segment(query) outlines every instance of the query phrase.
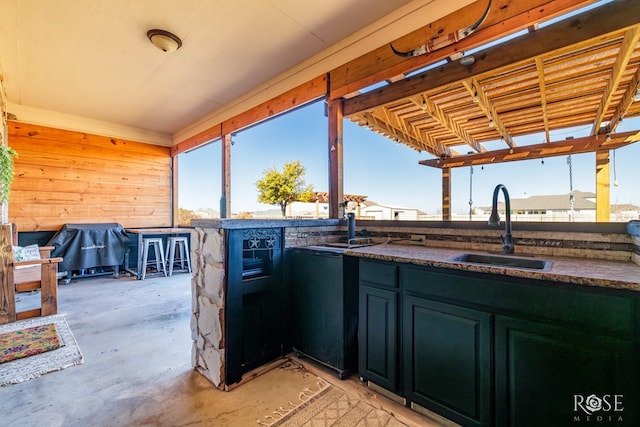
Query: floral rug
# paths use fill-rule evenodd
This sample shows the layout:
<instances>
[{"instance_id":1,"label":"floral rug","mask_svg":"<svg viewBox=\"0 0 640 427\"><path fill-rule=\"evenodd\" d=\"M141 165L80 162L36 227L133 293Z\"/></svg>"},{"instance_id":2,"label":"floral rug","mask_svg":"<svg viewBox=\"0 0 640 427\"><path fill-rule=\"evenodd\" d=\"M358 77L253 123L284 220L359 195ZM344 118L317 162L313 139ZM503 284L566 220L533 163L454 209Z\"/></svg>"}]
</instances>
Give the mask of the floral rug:
<instances>
[{"instance_id":1,"label":"floral rug","mask_svg":"<svg viewBox=\"0 0 640 427\"><path fill-rule=\"evenodd\" d=\"M30 327L0 334L0 364L25 357L31 356L60 348L61 344L57 330L56 325L52 323L44 325Z\"/></svg>"},{"instance_id":2,"label":"floral rug","mask_svg":"<svg viewBox=\"0 0 640 427\"><path fill-rule=\"evenodd\" d=\"M63 315L51 315L53 316L38 317L0 325L0 337L6 334L15 335L15 332L33 328L37 329L49 325L55 325L60 346L54 349L25 357L10 360L0 364L0 386L15 384L55 371L83 363L83 356L71 331Z\"/></svg>"}]
</instances>

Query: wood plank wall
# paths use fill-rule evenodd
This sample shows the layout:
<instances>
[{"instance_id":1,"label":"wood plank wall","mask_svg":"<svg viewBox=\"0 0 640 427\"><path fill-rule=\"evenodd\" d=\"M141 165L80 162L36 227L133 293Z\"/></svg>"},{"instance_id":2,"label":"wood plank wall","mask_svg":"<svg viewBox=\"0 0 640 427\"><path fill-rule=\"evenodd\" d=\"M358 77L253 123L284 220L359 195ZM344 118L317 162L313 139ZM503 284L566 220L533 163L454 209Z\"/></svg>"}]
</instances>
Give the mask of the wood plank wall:
<instances>
[{"instance_id":1,"label":"wood plank wall","mask_svg":"<svg viewBox=\"0 0 640 427\"><path fill-rule=\"evenodd\" d=\"M15 162L15 175L9 201L9 221L17 224L19 231L51 231L60 229L64 223L93 223L116 222L127 228L140 227L159 227L172 225L172 185L170 148L113 138L10 121L8 125L8 144L18 152Z\"/></svg>"}]
</instances>

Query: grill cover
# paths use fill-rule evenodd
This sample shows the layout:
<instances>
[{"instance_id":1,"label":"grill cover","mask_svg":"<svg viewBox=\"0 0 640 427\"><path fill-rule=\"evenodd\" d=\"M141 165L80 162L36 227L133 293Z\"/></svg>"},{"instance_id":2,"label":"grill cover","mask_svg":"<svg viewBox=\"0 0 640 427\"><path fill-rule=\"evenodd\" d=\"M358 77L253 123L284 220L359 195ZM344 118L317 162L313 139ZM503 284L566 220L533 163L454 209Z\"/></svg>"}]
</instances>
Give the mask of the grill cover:
<instances>
[{"instance_id":1,"label":"grill cover","mask_svg":"<svg viewBox=\"0 0 640 427\"><path fill-rule=\"evenodd\" d=\"M65 224L49 241L47 245L56 247L51 253L51 257L64 257L58 266L59 271L69 271L95 267L118 266L123 264L125 251L128 239L125 229L119 223L97 223L93 224Z\"/></svg>"}]
</instances>

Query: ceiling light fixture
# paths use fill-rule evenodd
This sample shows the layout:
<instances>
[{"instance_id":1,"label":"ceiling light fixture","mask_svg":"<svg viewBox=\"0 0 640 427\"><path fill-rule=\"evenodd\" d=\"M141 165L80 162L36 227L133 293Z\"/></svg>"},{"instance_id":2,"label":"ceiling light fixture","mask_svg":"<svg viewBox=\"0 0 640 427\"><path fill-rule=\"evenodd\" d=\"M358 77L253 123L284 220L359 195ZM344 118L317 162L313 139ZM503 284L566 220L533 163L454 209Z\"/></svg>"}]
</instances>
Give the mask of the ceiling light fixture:
<instances>
[{"instance_id":1,"label":"ceiling light fixture","mask_svg":"<svg viewBox=\"0 0 640 427\"><path fill-rule=\"evenodd\" d=\"M634 97L634 101L640 101L640 88L639 86L636 90Z\"/></svg>"},{"instance_id":2,"label":"ceiling light fixture","mask_svg":"<svg viewBox=\"0 0 640 427\"><path fill-rule=\"evenodd\" d=\"M147 32L147 36L151 43L159 49L165 52L172 52L178 49L182 46L182 42L180 38L172 33L164 30L156 29L152 29Z\"/></svg>"}]
</instances>

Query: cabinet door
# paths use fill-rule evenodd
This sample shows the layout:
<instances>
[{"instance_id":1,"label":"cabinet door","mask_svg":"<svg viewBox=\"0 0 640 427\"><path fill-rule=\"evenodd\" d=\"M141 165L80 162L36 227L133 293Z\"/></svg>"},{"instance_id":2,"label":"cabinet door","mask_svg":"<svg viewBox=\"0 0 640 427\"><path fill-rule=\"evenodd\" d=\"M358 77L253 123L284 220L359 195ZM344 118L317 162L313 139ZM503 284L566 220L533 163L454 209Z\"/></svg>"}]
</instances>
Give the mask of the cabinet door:
<instances>
[{"instance_id":1,"label":"cabinet door","mask_svg":"<svg viewBox=\"0 0 640 427\"><path fill-rule=\"evenodd\" d=\"M576 425L580 423L601 421L612 422L616 425L637 425L638 391L637 381L638 373L636 351L632 342L600 335L581 332L553 325L506 317L496 316L495 358L496 374L496 424L502 426Z\"/></svg>"},{"instance_id":2,"label":"cabinet door","mask_svg":"<svg viewBox=\"0 0 640 427\"><path fill-rule=\"evenodd\" d=\"M359 371L362 378L373 382L393 392L397 392L397 300L398 292L361 285L359 299L359 323L358 327L359 349Z\"/></svg>"},{"instance_id":3,"label":"cabinet door","mask_svg":"<svg viewBox=\"0 0 640 427\"><path fill-rule=\"evenodd\" d=\"M491 415L491 314L479 311L405 295L403 305L403 364L405 396L416 403L464 425L490 425Z\"/></svg>"},{"instance_id":4,"label":"cabinet door","mask_svg":"<svg viewBox=\"0 0 640 427\"><path fill-rule=\"evenodd\" d=\"M291 297L291 341L294 349L321 362L338 369L343 369L344 333L343 272L342 255L328 252L321 252L306 250L293 250L291 254Z\"/></svg>"}]
</instances>

